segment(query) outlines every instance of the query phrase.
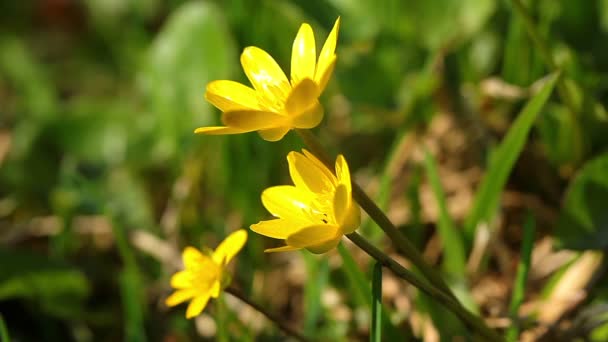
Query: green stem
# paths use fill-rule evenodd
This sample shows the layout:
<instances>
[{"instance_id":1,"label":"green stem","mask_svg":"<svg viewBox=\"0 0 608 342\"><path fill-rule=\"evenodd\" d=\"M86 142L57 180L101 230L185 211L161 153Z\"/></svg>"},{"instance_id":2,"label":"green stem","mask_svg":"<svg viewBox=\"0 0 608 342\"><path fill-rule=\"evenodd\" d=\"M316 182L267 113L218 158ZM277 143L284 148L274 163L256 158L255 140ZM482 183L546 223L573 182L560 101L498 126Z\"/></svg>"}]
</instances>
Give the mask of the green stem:
<instances>
[{"instance_id":1,"label":"green stem","mask_svg":"<svg viewBox=\"0 0 608 342\"><path fill-rule=\"evenodd\" d=\"M517 13L522 19L530 37L536 46L544 62L551 72L556 72L560 70L555 61L548 46L537 29L534 20L521 0L511 0ZM564 103L571 112L571 114L576 116L578 112L577 106L574 97L567 86L564 77L560 75L557 86L558 93Z\"/></svg>"},{"instance_id":2,"label":"green stem","mask_svg":"<svg viewBox=\"0 0 608 342\"><path fill-rule=\"evenodd\" d=\"M443 279L440 274L425 261L422 255L416 248L392 223L384 213L365 193L353 180L352 182L353 196L356 201L370 217L389 237L397 247L414 265L427 279L442 291L454 299L456 298ZM331 159L317 139L309 130L297 129L297 132L311 151L316 156L331 169L333 169Z\"/></svg>"},{"instance_id":3,"label":"green stem","mask_svg":"<svg viewBox=\"0 0 608 342\"><path fill-rule=\"evenodd\" d=\"M265 316L269 320L276 324L286 335L291 337L298 341L303 342L309 342L310 340L288 325L276 315L267 310L259 304L253 301L246 296L240 291L233 287L227 287L224 291L228 293L237 298Z\"/></svg>"},{"instance_id":4,"label":"green stem","mask_svg":"<svg viewBox=\"0 0 608 342\"><path fill-rule=\"evenodd\" d=\"M377 248L363 237L356 232L346 235L351 241L382 265L390 270L397 276L405 280L434 299L452 312L473 330L477 332L480 336L489 341L504 341L504 338L495 331L490 328L479 318L468 311L455 299L436 287L421 279L412 272L408 270Z\"/></svg>"}]
</instances>

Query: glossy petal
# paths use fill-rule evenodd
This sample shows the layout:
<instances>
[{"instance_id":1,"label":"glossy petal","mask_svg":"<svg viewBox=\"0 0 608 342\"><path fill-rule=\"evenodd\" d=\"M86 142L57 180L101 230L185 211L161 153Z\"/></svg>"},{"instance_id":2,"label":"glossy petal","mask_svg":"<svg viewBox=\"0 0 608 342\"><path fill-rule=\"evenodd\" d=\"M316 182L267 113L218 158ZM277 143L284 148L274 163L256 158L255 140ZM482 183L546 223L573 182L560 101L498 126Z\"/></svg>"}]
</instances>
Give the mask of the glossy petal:
<instances>
[{"instance_id":1,"label":"glossy petal","mask_svg":"<svg viewBox=\"0 0 608 342\"><path fill-rule=\"evenodd\" d=\"M350 202L351 200L346 188L343 184L339 184L335 191L333 202L333 208L334 212L333 213L335 220L337 224L342 225L345 217L350 206Z\"/></svg>"},{"instance_id":2,"label":"glossy petal","mask_svg":"<svg viewBox=\"0 0 608 342\"><path fill-rule=\"evenodd\" d=\"M305 78L295 85L295 86L289 95L286 102L285 108L289 115L295 117L308 110L316 103L320 93L316 84L311 78Z\"/></svg>"},{"instance_id":3,"label":"glossy petal","mask_svg":"<svg viewBox=\"0 0 608 342\"><path fill-rule=\"evenodd\" d=\"M246 47L241 55L241 64L247 76L254 88L264 96L268 101L284 103L291 88L291 86L286 76L274 59L266 52L256 47Z\"/></svg>"},{"instance_id":4,"label":"glossy petal","mask_svg":"<svg viewBox=\"0 0 608 342\"><path fill-rule=\"evenodd\" d=\"M171 278L170 283L173 288L180 289L184 289L192 286L192 281L193 277L191 272L187 270L183 270L174 274Z\"/></svg>"},{"instance_id":5,"label":"glossy petal","mask_svg":"<svg viewBox=\"0 0 608 342\"><path fill-rule=\"evenodd\" d=\"M209 294L205 294L196 297L191 301L187 309L186 314L186 318L192 318L200 314L204 309L208 302L209 298Z\"/></svg>"},{"instance_id":6,"label":"glossy petal","mask_svg":"<svg viewBox=\"0 0 608 342\"><path fill-rule=\"evenodd\" d=\"M353 201L351 201L352 205L348 209L346 215L343 219L342 225L343 233L345 234L349 234L355 231L360 226L361 222L361 216L359 206Z\"/></svg>"},{"instance_id":7,"label":"glossy petal","mask_svg":"<svg viewBox=\"0 0 608 342\"><path fill-rule=\"evenodd\" d=\"M216 280L212 285L209 291L210 296L213 298L218 298L219 295L221 291L221 284L219 280Z\"/></svg>"},{"instance_id":8,"label":"glossy petal","mask_svg":"<svg viewBox=\"0 0 608 342\"><path fill-rule=\"evenodd\" d=\"M302 248L298 248L291 246L283 246L281 247L266 249L264 251L265 253L282 252L299 250Z\"/></svg>"},{"instance_id":9,"label":"glossy petal","mask_svg":"<svg viewBox=\"0 0 608 342\"><path fill-rule=\"evenodd\" d=\"M325 89L332 75L335 68L337 58L338 57L334 56L330 59L328 66L324 69L322 73L316 75L315 77L315 81L317 84L319 88L320 93L322 93Z\"/></svg>"},{"instance_id":10,"label":"glossy petal","mask_svg":"<svg viewBox=\"0 0 608 342\"><path fill-rule=\"evenodd\" d=\"M323 118L324 114L324 110L320 103L317 101L313 105L292 119L292 123L293 127L297 128L308 129L313 128L319 125Z\"/></svg>"},{"instance_id":11,"label":"glossy petal","mask_svg":"<svg viewBox=\"0 0 608 342\"><path fill-rule=\"evenodd\" d=\"M341 239L342 235L340 235L333 239L329 240L321 244L313 246L310 246L306 248L309 251L316 254L321 254L325 253L329 251L337 246Z\"/></svg>"},{"instance_id":12,"label":"glossy petal","mask_svg":"<svg viewBox=\"0 0 608 342\"><path fill-rule=\"evenodd\" d=\"M197 249L193 247L186 247L183 252L182 255L183 262L187 270L188 269L197 268L201 265L206 264L210 262L213 263L213 261L207 256L202 253Z\"/></svg>"},{"instance_id":13,"label":"glossy petal","mask_svg":"<svg viewBox=\"0 0 608 342\"><path fill-rule=\"evenodd\" d=\"M210 127L200 127L195 130L194 133L199 134L217 135L234 134L246 133L248 131L236 128L231 127L219 126L214 126Z\"/></svg>"},{"instance_id":14,"label":"glossy petal","mask_svg":"<svg viewBox=\"0 0 608 342\"><path fill-rule=\"evenodd\" d=\"M271 128L258 131L260 135L264 140L273 142L281 140L285 135L289 132L290 128L286 126L282 126L282 127Z\"/></svg>"},{"instance_id":15,"label":"glossy petal","mask_svg":"<svg viewBox=\"0 0 608 342\"><path fill-rule=\"evenodd\" d=\"M335 178L327 168L323 165L318 163L302 154L297 152L290 152L287 157L290 175L296 187L301 188L317 193L329 192L335 187L333 178Z\"/></svg>"},{"instance_id":16,"label":"glossy petal","mask_svg":"<svg viewBox=\"0 0 608 342\"><path fill-rule=\"evenodd\" d=\"M286 117L275 113L263 111L234 111L230 112L226 112L222 114L222 122L227 126L236 128L245 131L255 131L257 130L273 128L285 125Z\"/></svg>"},{"instance_id":17,"label":"glossy petal","mask_svg":"<svg viewBox=\"0 0 608 342\"><path fill-rule=\"evenodd\" d=\"M231 261L231 260L242 248L247 240L247 232L243 228L232 233L221 242L214 252L212 256L215 263L219 265L224 265Z\"/></svg>"},{"instance_id":18,"label":"glossy petal","mask_svg":"<svg viewBox=\"0 0 608 342\"><path fill-rule=\"evenodd\" d=\"M286 242L290 246L301 248L305 248L322 244L330 240L334 239L340 235L340 229L338 226L324 224L320 225L316 225L303 228L287 237Z\"/></svg>"},{"instance_id":19,"label":"glossy petal","mask_svg":"<svg viewBox=\"0 0 608 342\"><path fill-rule=\"evenodd\" d=\"M335 50L337 42L338 37L338 33L340 25L340 18L338 18L335 23L333 28L325 42L321 51L317 65L315 76L315 80L319 86L322 92L324 89L328 79L331 74L331 70L328 74L328 70L333 69L333 65L335 64Z\"/></svg>"},{"instance_id":20,"label":"glossy petal","mask_svg":"<svg viewBox=\"0 0 608 342\"><path fill-rule=\"evenodd\" d=\"M261 196L262 202L265 208L274 216L293 222L294 225L301 225L307 222L307 218L306 214L309 209L309 204L312 199L311 193L300 190L293 186L276 186L264 190Z\"/></svg>"},{"instance_id":21,"label":"glossy petal","mask_svg":"<svg viewBox=\"0 0 608 342\"><path fill-rule=\"evenodd\" d=\"M301 80L305 78L313 79L315 74L316 52L315 40L312 28L307 23L301 25L293 44L292 48L291 67L291 76L292 84L296 84Z\"/></svg>"},{"instance_id":22,"label":"glossy petal","mask_svg":"<svg viewBox=\"0 0 608 342\"><path fill-rule=\"evenodd\" d=\"M256 110L260 109L258 103L258 97L255 90L240 83L227 80L218 80L209 83L206 88L205 97L209 102L224 112L228 111L243 110Z\"/></svg>"},{"instance_id":23,"label":"glossy petal","mask_svg":"<svg viewBox=\"0 0 608 342\"><path fill-rule=\"evenodd\" d=\"M350 174L348 166L345 159L342 155L339 155L336 160L335 167L336 175L339 183L345 185L348 193L350 195L352 188Z\"/></svg>"},{"instance_id":24,"label":"glossy petal","mask_svg":"<svg viewBox=\"0 0 608 342\"><path fill-rule=\"evenodd\" d=\"M170 307L175 306L188 300L192 298L196 295L196 291L192 289L182 289L184 290L179 290L175 292L171 295L165 300L165 304Z\"/></svg>"},{"instance_id":25,"label":"glossy petal","mask_svg":"<svg viewBox=\"0 0 608 342\"><path fill-rule=\"evenodd\" d=\"M282 219L275 219L271 220L262 221L256 224L251 225L250 229L259 234L269 237L277 239L284 239L291 234L297 231L303 227L302 225L295 225L293 221Z\"/></svg>"}]
</instances>

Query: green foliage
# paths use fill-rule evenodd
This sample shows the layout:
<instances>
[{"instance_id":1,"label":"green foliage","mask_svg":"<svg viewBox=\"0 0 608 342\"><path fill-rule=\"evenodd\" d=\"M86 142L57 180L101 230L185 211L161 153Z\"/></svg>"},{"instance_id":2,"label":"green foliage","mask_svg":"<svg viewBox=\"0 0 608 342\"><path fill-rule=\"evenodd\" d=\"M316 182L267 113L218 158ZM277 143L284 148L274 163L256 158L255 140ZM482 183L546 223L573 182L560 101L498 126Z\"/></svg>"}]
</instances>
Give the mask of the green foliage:
<instances>
[{"instance_id":1,"label":"green foliage","mask_svg":"<svg viewBox=\"0 0 608 342\"><path fill-rule=\"evenodd\" d=\"M556 230L556 237L561 247L580 250L591 249L597 249L602 250L608 247L608 212L605 207L608 202L608 154L603 154L585 164L570 184L565 195L564 208L560 215Z\"/></svg>"},{"instance_id":2,"label":"green foliage","mask_svg":"<svg viewBox=\"0 0 608 342\"><path fill-rule=\"evenodd\" d=\"M302 146L292 133L279 143L265 143L254 133L228 137L194 136L195 127L219 124L219 112L204 100L206 83L220 78L248 83L239 63L239 52L251 44L267 50L289 75L292 41L302 21L312 24L319 50L336 17L342 17L335 74L321 99L326 117L316 132L332 153L344 153L355 178L419 248L441 267L450 286L468 309L484 314L496 312L491 304L473 300L489 279L514 285L510 311L513 316L524 298L541 298L559 284L569 264L524 288L530 253L541 237L557 241L557 248L606 250L608 243L608 146L607 75L608 1L523 1L554 64L553 68L510 1L472 0L402 1L398 0L174 1L6 1L0 8L0 245L1 339L28 340L200 340L196 324L183 318L183 309L168 310L162 303L169 291L169 277L178 261L149 252L177 252L186 245L211 246L228 232L270 217L258 200L265 187L289 182L285 154ZM313 339L340 340L426 338L416 318L428 317L443 339L452 335L470 337L467 328L433 301L385 274L385 303L370 307L369 293L379 300L378 283L368 259L340 244L336 254L321 258L307 254L266 255L262 250L275 244L252 233L247 246L237 259L233 284L247 290ZM266 324L252 323L228 298L205 313L217 316L215 337L231 340L234 329L251 339L278 340L284 337ZM592 308L597 317L581 323L590 340L603 341L608 334L605 322L606 278L601 274L579 309ZM482 256L486 262L472 277L467 267L478 225L485 222L501 225L490 233L492 243ZM366 216L360 232L393 257L394 247ZM340 293L339 315L323 301L328 289ZM162 243L145 249L135 237L142 230ZM519 227L522 215L532 209L538 232L535 241L530 224ZM499 318L506 318L508 295L501 299ZM304 264L307 283L290 268ZM506 260L522 260L515 280L514 265L503 265ZM467 209L450 216L451 204L461 204ZM433 146L438 155L422 154L420 146ZM427 211L429 201L439 204L436 217ZM557 70L542 84L540 91L534 81ZM366 331L372 318L379 330ZM529 98L527 106L516 116L522 102ZM446 118L453 124L441 131Z\"/></svg>"}]
</instances>

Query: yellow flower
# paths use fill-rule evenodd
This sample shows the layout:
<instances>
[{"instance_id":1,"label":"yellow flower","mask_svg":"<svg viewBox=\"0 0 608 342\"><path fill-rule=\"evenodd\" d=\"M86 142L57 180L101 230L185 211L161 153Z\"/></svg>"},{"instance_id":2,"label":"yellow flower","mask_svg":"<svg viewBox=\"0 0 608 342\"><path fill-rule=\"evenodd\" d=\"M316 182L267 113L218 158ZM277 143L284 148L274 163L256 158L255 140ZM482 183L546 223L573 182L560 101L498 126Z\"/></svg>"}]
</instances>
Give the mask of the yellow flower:
<instances>
[{"instance_id":1,"label":"yellow flower","mask_svg":"<svg viewBox=\"0 0 608 342\"><path fill-rule=\"evenodd\" d=\"M207 85L205 96L207 100L222 111L222 121L225 126L201 127L196 129L194 133L215 134L235 134L256 131L267 141L279 141L290 129L297 128L309 129L317 126L323 119L323 109L318 100L333 72L336 60L335 50L340 21L338 18L321 51L317 62L314 34L311 27L306 23L301 26L293 43L291 63L291 82L273 58L265 51L256 47L246 47L241 55L241 64L253 88L234 81L224 80L213 81Z\"/></svg>"},{"instance_id":2,"label":"yellow flower","mask_svg":"<svg viewBox=\"0 0 608 342\"><path fill-rule=\"evenodd\" d=\"M262 194L261 198L264 206L276 218L268 221L262 221L249 227L255 232L272 238L285 240L286 246L265 250L269 252L289 251L304 248L314 253L325 253L336 246L343 235L354 232L360 224L360 209L352 199L351 181L348 166L343 156L339 155L335 164L335 175L320 161L314 155L303 149L303 153L291 152L288 155L289 170L294 186L277 186L266 189Z\"/></svg>"},{"instance_id":3,"label":"yellow flower","mask_svg":"<svg viewBox=\"0 0 608 342\"><path fill-rule=\"evenodd\" d=\"M174 274L171 279L171 286L177 290L166 299L166 305L171 307L186 301L192 299L186 311L186 317L191 318L200 314L205 307L210 297L217 298L223 288L224 288L230 283L230 277L225 271L227 263L238 253L245 243L247 239L247 232L241 229L231 234L219 245L215 251L206 251L202 252L193 247L186 247L183 252L182 256L185 269Z\"/></svg>"}]
</instances>

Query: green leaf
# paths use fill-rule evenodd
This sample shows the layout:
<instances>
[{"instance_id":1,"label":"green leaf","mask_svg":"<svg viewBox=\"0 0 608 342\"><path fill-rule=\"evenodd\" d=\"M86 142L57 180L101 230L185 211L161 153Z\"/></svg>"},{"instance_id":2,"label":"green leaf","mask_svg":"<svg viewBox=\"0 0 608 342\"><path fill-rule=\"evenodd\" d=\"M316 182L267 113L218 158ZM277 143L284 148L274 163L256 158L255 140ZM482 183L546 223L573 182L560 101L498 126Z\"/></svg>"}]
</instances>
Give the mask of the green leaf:
<instances>
[{"instance_id":1,"label":"green leaf","mask_svg":"<svg viewBox=\"0 0 608 342\"><path fill-rule=\"evenodd\" d=\"M170 157L177 152L180 143L194 139L193 130L198 126L215 124L219 117L204 98L205 86L212 80L229 78L239 66L235 44L220 9L211 2L189 2L178 8L168 19L165 25L154 41L150 50L147 63L142 73L140 83L147 97L156 122L149 124L155 131L151 135L156 146L156 154L160 159Z\"/></svg>"},{"instance_id":2,"label":"green leaf","mask_svg":"<svg viewBox=\"0 0 608 342\"><path fill-rule=\"evenodd\" d=\"M579 250L594 249L608 249L608 212L606 205L608 201L608 152L595 159L587 162L571 182L566 192L563 208L557 223L556 236L558 247Z\"/></svg>"},{"instance_id":3,"label":"green leaf","mask_svg":"<svg viewBox=\"0 0 608 342\"><path fill-rule=\"evenodd\" d=\"M518 317L518 312L524 298L526 285L531 262L531 254L534 246L535 228L535 221L533 216L529 215L523 227L523 240L521 248L521 253L520 260L518 265L516 278L514 284L511 300L509 308L509 313L512 319L515 323L511 325L507 331L507 341L517 341L519 333L519 328L515 319Z\"/></svg>"},{"instance_id":4,"label":"green leaf","mask_svg":"<svg viewBox=\"0 0 608 342\"><path fill-rule=\"evenodd\" d=\"M52 301L58 298L71 301L84 299L89 293L89 284L84 274L80 271L63 263L41 255L19 251L11 251L0 248L0 260L5 260L0 265L0 300L15 298L24 298L45 301Z\"/></svg>"},{"instance_id":5,"label":"green leaf","mask_svg":"<svg viewBox=\"0 0 608 342\"><path fill-rule=\"evenodd\" d=\"M509 175L527 140L528 134L541 110L551 94L559 77L559 73L550 75L540 91L531 99L527 103L492 156L489 167L475 196L473 207L465 222L465 233L468 241L472 241L475 233L476 227L483 222L490 222L495 214L498 206L501 194L506 184Z\"/></svg>"},{"instance_id":6,"label":"green leaf","mask_svg":"<svg viewBox=\"0 0 608 342\"><path fill-rule=\"evenodd\" d=\"M348 279L348 285L350 289L350 293L353 297L355 302L358 306L368 306L368 294L370 290L366 276L359 268L347 248L340 242L337 247L338 251L342 258L343 265L343 269Z\"/></svg>"},{"instance_id":7,"label":"green leaf","mask_svg":"<svg viewBox=\"0 0 608 342\"><path fill-rule=\"evenodd\" d=\"M11 342L9 334L8 329L4 320L3 316L0 313L0 341L3 342Z\"/></svg>"},{"instance_id":8,"label":"green leaf","mask_svg":"<svg viewBox=\"0 0 608 342\"><path fill-rule=\"evenodd\" d=\"M443 189L435 160L428 150L425 149L425 156L424 163L429 181L439 208L439 219L438 230L444 250L444 254L442 266L447 273L452 276L458 276L462 277L466 272L466 259L464 245L460 233L456 228L448 211L445 193Z\"/></svg>"},{"instance_id":9,"label":"green leaf","mask_svg":"<svg viewBox=\"0 0 608 342\"><path fill-rule=\"evenodd\" d=\"M373 269L372 282L372 315L370 333L370 341L375 342L382 342L382 264L376 262Z\"/></svg>"}]
</instances>

